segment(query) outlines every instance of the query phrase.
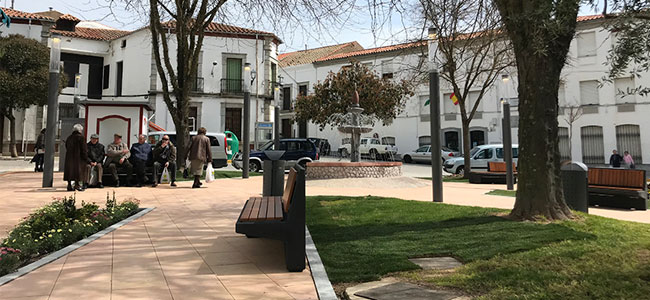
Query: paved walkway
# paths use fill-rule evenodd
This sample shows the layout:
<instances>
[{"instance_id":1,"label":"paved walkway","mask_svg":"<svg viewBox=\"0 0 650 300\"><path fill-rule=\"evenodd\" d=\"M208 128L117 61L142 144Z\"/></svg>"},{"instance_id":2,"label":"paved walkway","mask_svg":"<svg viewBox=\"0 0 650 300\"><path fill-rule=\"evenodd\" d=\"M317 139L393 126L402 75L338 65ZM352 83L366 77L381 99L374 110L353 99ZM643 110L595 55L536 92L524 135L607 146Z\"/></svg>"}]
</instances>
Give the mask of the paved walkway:
<instances>
[{"instance_id":1,"label":"paved walkway","mask_svg":"<svg viewBox=\"0 0 650 300\"><path fill-rule=\"evenodd\" d=\"M182 182L174 190L168 186L115 189L118 200L134 197L140 200L142 207L157 207L154 211L123 227L27 275L0 287L0 300L80 299L89 300L150 299L154 300L183 299L317 299L314 285L309 271L290 273L285 269L282 243L278 241L263 239L249 239L234 232L234 224L245 201L249 196L258 195L261 190L261 177L253 177L247 181L239 179L222 179L198 189L190 189L191 182ZM0 213L0 237L30 211L50 201L52 197L69 195L59 173L55 174L55 189L33 188L41 185L41 179L36 173L12 173L0 175L1 206ZM89 190L77 194L77 201L93 201L103 205L110 188Z\"/></svg>"}]
</instances>

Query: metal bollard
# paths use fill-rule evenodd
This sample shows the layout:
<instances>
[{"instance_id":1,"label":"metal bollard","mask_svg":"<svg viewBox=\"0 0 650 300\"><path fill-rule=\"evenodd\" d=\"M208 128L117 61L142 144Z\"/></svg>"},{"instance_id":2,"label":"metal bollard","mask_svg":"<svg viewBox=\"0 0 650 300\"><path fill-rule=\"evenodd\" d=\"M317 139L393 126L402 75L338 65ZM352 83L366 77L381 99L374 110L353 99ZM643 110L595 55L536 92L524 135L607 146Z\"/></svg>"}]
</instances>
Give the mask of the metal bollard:
<instances>
[{"instance_id":1,"label":"metal bollard","mask_svg":"<svg viewBox=\"0 0 650 300\"><path fill-rule=\"evenodd\" d=\"M588 213L588 169L585 164L578 162L572 162L561 167L561 173L563 185L563 189L566 203L572 209L583 212Z\"/></svg>"},{"instance_id":2,"label":"metal bollard","mask_svg":"<svg viewBox=\"0 0 650 300\"><path fill-rule=\"evenodd\" d=\"M284 189L284 173L286 161L280 159L285 151L264 151L268 159L264 161L263 170L263 196L282 196Z\"/></svg>"}]
</instances>

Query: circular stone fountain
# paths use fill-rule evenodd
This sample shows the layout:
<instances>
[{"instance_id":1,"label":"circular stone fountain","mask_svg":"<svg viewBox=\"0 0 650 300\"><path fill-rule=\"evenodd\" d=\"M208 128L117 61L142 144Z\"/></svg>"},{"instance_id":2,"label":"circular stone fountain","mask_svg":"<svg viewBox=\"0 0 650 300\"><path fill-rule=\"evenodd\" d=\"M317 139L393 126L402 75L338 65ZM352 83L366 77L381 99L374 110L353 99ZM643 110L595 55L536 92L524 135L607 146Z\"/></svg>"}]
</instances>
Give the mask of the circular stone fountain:
<instances>
[{"instance_id":1,"label":"circular stone fountain","mask_svg":"<svg viewBox=\"0 0 650 300\"><path fill-rule=\"evenodd\" d=\"M351 135L351 145L350 162L313 162L307 163L307 170L306 175L307 179L325 179L348 178L367 178L396 177L401 176L401 162L360 162L361 155L359 151L360 139L362 133L368 133L372 131L373 127L373 119L370 117L361 113L365 110L359 106L359 93L355 90L353 102L345 114L338 113L334 114L329 117L330 123L337 124L343 124L338 127L339 132Z\"/></svg>"}]
</instances>

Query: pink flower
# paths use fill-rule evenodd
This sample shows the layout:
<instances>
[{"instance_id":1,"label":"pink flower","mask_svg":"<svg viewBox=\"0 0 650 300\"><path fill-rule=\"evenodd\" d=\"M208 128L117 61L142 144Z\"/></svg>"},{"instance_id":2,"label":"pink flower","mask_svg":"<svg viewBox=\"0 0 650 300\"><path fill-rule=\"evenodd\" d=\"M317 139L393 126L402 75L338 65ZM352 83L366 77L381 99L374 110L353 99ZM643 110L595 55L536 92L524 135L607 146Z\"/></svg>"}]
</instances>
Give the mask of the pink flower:
<instances>
[{"instance_id":1,"label":"pink flower","mask_svg":"<svg viewBox=\"0 0 650 300\"><path fill-rule=\"evenodd\" d=\"M6 251L1 251L0 254L4 254L2 255L9 253Z\"/></svg>"},{"instance_id":2,"label":"pink flower","mask_svg":"<svg viewBox=\"0 0 650 300\"><path fill-rule=\"evenodd\" d=\"M2 257L0 257L0 260L2 260Z\"/></svg>"}]
</instances>

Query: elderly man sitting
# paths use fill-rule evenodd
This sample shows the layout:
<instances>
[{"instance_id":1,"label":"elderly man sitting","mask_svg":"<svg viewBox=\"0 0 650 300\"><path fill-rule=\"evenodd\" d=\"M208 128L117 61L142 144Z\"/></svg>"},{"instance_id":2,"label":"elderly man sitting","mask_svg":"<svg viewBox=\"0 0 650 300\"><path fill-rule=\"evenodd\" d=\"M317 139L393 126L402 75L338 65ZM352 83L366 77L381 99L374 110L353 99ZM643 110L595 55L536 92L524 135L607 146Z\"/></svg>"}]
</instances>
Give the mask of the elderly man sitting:
<instances>
[{"instance_id":1,"label":"elderly man sitting","mask_svg":"<svg viewBox=\"0 0 650 300\"><path fill-rule=\"evenodd\" d=\"M145 179L145 169L147 165L150 161L152 156L152 149L150 144L146 142L146 136L141 133L138 137L138 142L133 144L131 148L131 157L134 167L136 173L137 187L142 187L144 183Z\"/></svg>"},{"instance_id":2,"label":"elderly man sitting","mask_svg":"<svg viewBox=\"0 0 650 300\"><path fill-rule=\"evenodd\" d=\"M105 164L107 170L112 176L115 182L115 188L120 186L119 178L117 172L118 167L125 169L127 174L127 185L129 185L132 177L133 167L129 160L131 153L126 143L122 142L122 136L119 134L115 134L113 143L108 145L106 154L107 158Z\"/></svg>"},{"instance_id":3,"label":"elderly man sitting","mask_svg":"<svg viewBox=\"0 0 650 300\"><path fill-rule=\"evenodd\" d=\"M159 179L160 173L162 169L167 168L171 178L171 186L176 186L175 179L176 181L176 148L170 140L168 135L164 135L161 140L158 142L153 150L153 170L154 182L152 186L156 187L160 181Z\"/></svg>"},{"instance_id":4,"label":"elderly man sitting","mask_svg":"<svg viewBox=\"0 0 650 300\"><path fill-rule=\"evenodd\" d=\"M99 143L99 138L98 134L92 134L90 140L87 144L88 152L88 163L86 166L86 173L88 177L87 182L90 185L96 184L94 185L99 188L103 188L102 180L103 172L103 168L102 164L104 160L105 154L104 144ZM97 183L92 182L90 181L93 171L93 167L97 174Z\"/></svg>"}]
</instances>

